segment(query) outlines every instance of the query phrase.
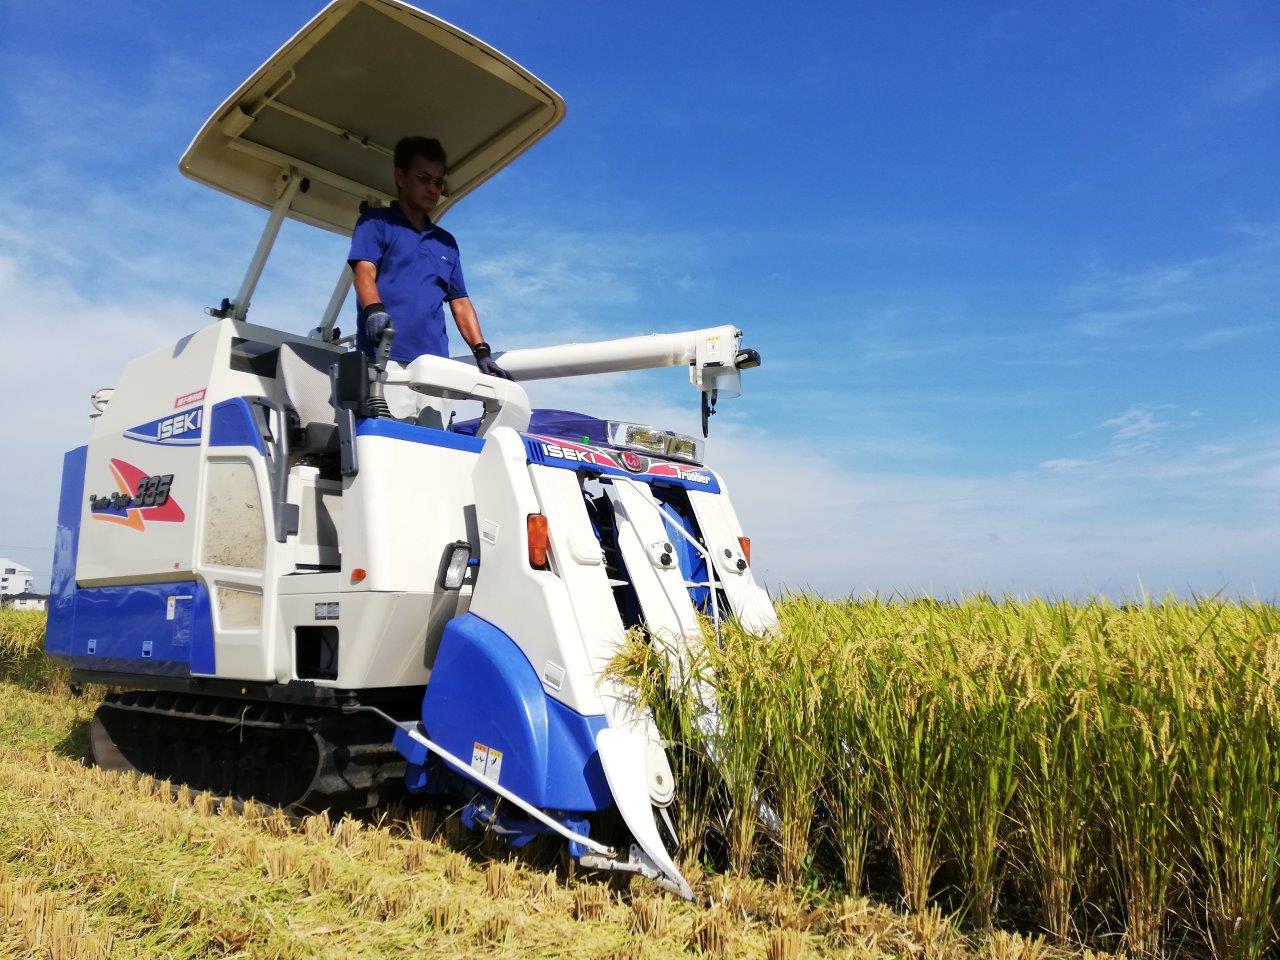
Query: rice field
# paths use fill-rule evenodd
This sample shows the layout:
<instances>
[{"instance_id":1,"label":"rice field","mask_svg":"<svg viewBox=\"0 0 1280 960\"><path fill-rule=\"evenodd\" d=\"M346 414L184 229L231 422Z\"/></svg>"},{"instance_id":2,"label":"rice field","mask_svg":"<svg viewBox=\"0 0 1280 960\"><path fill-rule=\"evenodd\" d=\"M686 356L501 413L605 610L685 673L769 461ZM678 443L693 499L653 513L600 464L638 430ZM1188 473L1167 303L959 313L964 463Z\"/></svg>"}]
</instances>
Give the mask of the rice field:
<instances>
[{"instance_id":1,"label":"rice field","mask_svg":"<svg viewBox=\"0 0 1280 960\"><path fill-rule=\"evenodd\" d=\"M788 886L867 894L917 915L935 906L975 931L1002 928L1043 931L1054 945L1124 951L1137 956L1276 957L1280 911L1280 610L1270 604L1169 600L1118 606L972 598L963 602L851 600L839 603L796 595L781 601L779 635L763 640L730 627L675 674L654 643L634 643L614 666L653 708L673 746L685 855L714 864L731 875L763 877ZM718 726L701 719L710 703L719 709Z\"/></svg>"},{"instance_id":2,"label":"rice field","mask_svg":"<svg viewBox=\"0 0 1280 960\"><path fill-rule=\"evenodd\" d=\"M891 957L1022 960L1110 955L1275 958L1280 895L1280 610L1268 604L1164 601L1125 606L971 599L960 603L821 600L793 595L778 604L783 626L773 638L753 637L731 627L673 674L654 639L632 641L612 666L652 708L667 739L681 792L674 809L684 864L700 903L685 905L638 881L628 889L570 875L546 851L511 852L499 842L466 834L445 809L389 810L376 822L309 820L299 825L253 804L240 813L206 795L83 768L85 729L97 695L71 696L63 673L39 655L40 615L0 613L0 956L392 956L428 951L451 956L615 957Z\"/></svg>"}]
</instances>

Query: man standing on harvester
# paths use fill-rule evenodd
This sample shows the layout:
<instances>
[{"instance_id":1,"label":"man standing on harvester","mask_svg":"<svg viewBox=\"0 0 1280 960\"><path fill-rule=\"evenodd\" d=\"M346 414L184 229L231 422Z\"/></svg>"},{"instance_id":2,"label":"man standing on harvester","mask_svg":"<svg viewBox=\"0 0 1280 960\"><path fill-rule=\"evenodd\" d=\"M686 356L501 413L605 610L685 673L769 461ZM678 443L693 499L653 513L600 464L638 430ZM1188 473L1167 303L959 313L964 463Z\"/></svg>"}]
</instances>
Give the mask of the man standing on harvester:
<instances>
[{"instance_id":1,"label":"man standing on harvester","mask_svg":"<svg viewBox=\"0 0 1280 960\"><path fill-rule=\"evenodd\" d=\"M430 220L445 186L446 155L438 140L415 135L401 139L394 149L394 175L399 199L387 208L371 208L361 215L354 229L348 260L353 270L358 310L357 345L372 358L383 334L392 324L394 332L387 369L392 379L405 372L408 364L422 354L449 357L442 305L447 302L460 333L474 354L478 368L486 374L512 379L492 358L490 346L483 340L478 318L465 287L457 243L452 235ZM384 395L392 416L439 428L447 426L448 402L390 383Z\"/></svg>"}]
</instances>

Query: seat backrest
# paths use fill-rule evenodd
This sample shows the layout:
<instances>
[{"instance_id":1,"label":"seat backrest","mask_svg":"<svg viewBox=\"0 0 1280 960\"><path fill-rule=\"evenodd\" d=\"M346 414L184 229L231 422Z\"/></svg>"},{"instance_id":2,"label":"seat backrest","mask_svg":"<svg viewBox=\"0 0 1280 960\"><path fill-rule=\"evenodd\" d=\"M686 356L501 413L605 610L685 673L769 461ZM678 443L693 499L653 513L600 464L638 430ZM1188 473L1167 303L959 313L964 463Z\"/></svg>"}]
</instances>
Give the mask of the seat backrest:
<instances>
[{"instance_id":1,"label":"seat backrest","mask_svg":"<svg viewBox=\"0 0 1280 960\"><path fill-rule=\"evenodd\" d=\"M286 343L280 346L279 361L287 401L297 412L303 428L312 423L335 425L336 415L332 403L329 367L337 362L338 354L332 350L295 343Z\"/></svg>"}]
</instances>

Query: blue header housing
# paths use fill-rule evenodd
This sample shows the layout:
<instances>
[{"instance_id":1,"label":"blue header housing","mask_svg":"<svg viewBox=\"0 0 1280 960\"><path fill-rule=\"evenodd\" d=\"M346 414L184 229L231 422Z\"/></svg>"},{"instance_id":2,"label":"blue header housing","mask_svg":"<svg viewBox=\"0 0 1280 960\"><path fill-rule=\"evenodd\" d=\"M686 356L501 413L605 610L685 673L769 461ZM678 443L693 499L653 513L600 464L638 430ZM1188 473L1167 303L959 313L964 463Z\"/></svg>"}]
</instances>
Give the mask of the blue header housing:
<instances>
[{"instance_id":1,"label":"blue header housing","mask_svg":"<svg viewBox=\"0 0 1280 960\"><path fill-rule=\"evenodd\" d=\"M501 754L496 782L541 809L586 812L604 809L613 802L595 746L595 735L608 724L604 715L583 716L547 695L535 669L515 642L503 631L469 612L446 624L423 704L421 718L427 736L464 761L471 759L473 768L480 769L475 758L481 748ZM425 748L400 735L395 744L412 764L423 766L426 760Z\"/></svg>"}]
</instances>

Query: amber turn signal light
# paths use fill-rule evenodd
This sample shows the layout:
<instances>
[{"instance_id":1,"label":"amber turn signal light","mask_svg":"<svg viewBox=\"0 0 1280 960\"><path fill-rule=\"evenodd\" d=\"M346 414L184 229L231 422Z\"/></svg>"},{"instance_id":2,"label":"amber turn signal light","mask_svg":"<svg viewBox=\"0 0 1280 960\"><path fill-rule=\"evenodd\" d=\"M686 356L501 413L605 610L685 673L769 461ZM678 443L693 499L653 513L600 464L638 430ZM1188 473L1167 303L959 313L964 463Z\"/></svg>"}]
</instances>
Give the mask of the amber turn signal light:
<instances>
[{"instance_id":1,"label":"amber turn signal light","mask_svg":"<svg viewBox=\"0 0 1280 960\"><path fill-rule=\"evenodd\" d=\"M547 518L542 513L528 514L527 524L529 563L532 568L540 570L549 570L548 554L549 550L549 538Z\"/></svg>"},{"instance_id":2,"label":"amber turn signal light","mask_svg":"<svg viewBox=\"0 0 1280 960\"><path fill-rule=\"evenodd\" d=\"M749 565L751 561L751 538L742 535L738 540L742 553Z\"/></svg>"}]
</instances>

